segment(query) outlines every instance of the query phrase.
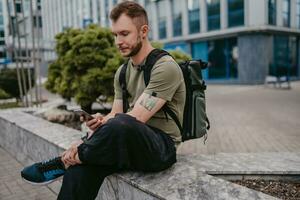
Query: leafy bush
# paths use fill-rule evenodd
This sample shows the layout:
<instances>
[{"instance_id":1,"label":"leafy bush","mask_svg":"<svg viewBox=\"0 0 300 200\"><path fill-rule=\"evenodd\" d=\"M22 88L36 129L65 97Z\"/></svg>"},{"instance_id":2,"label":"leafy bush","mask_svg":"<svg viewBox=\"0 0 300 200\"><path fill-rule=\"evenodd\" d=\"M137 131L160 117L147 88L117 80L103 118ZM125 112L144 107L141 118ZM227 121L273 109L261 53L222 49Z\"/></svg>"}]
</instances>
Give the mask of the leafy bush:
<instances>
[{"instance_id":1,"label":"leafy bush","mask_svg":"<svg viewBox=\"0 0 300 200\"><path fill-rule=\"evenodd\" d=\"M0 87L0 99L6 99L10 98L10 95L2 89Z\"/></svg>"},{"instance_id":2,"label":"leafy bush","mask_svg":"<svg viewBox=\"0 0 300 200\"><path fill-rule=\"evenodd\" d=\"M123 59L114 45L114 38L110 30L106 28L102 28L96 25L91 25L86 29L68 29L63 32L56 35L56 52L58 56L57 60L52 63L49 67L48 74L48 79L46 83L46 88L52 92L60 94L63 98L70 99L75 96L75 101L88 111L90 110L93 102L101 95L108 97L113 96L113 82L114 74L118 67L123 63Z\"/></svg>"}]
</instances>

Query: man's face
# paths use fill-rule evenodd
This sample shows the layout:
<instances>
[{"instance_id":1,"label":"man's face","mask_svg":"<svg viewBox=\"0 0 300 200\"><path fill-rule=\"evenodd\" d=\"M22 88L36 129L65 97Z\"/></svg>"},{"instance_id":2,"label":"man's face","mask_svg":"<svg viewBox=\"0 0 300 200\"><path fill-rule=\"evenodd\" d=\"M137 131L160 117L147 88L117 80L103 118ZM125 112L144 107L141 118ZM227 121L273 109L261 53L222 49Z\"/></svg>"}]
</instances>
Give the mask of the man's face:
<instances>
[{"instance_id":1,"label":"man's face","mask_svg":"<svg viewBox=\"0 0 300 200\"><path fill-rule=\"evenodd\" d=\"M112 25L112 31L115 37L115 43L120 52L122 56L127 57L131 57L137 54L140 50L142 46L141 35L141 31L137 29L136 25L134 24L133 20L124 14L122 14L117 21L113 22Z\"/></svg>"}]
</instances>

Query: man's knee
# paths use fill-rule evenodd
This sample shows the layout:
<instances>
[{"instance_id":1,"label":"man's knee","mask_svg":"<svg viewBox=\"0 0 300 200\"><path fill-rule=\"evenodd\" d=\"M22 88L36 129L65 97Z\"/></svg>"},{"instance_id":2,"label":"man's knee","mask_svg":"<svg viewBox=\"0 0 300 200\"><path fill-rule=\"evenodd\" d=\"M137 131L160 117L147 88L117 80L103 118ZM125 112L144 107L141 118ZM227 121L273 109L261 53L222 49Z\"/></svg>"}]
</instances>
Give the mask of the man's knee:
<instances>
[{"instance_id":1,"label":"man's knee","mask_svg":"<svg viewBox=\"0 0 300 200\"><path fill-rule=\"evenodd\" d=\"M119 114L114 118L110 119L106 124L106 126L111 133L110 134L124 135L124 134L126 135L130 133L133 133L134 125L136 122L135 118L132 117L126 114Z\"/></svg>"}]
</instances>

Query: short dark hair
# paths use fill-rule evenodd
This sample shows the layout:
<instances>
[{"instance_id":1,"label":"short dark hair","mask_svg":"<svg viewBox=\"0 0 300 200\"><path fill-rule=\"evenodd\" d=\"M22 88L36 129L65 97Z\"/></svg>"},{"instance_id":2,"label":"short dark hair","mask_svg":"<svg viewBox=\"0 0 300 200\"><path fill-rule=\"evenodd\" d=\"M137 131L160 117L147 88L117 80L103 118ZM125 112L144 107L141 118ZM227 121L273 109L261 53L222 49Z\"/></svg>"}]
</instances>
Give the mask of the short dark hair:
<instances>
[{"instance_id":1,"label":"short dark hair","mask_svg":"<svg viewBox=\"0 0 300 200\"><path fill-rule=\"evenodd\" d=\"M143 7L137 3L132 1L124 1L124 2L117 4L112 10L110 14L110 18L113 22L117 21L122 14L124 14L131 18L133 20L137 27L141 27L143 25L148 25L148 18L147 13Z\"/></svg>"}]
</instances>

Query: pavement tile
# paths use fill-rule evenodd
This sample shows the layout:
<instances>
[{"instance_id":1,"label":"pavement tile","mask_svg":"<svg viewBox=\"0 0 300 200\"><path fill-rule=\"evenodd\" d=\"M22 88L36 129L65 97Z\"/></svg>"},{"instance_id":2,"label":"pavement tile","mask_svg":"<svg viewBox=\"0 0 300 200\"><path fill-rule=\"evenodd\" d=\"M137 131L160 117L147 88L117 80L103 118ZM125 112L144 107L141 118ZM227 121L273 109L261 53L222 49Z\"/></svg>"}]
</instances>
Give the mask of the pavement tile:
<instances>
[{"instance_id":1,"label":"pavement tile","mask_svg":"<svg viewBox=\"0 0 300 200\"><path fill-rule=\"evenodd\" d=\"M20 171L22 170L23 166L13 158L10 154L0 147L0 177L1 181L0 186L0 200L54 200L57 198L56 194L51 191L48 187L42 186L33 186L23 181L20 176Z\"/></svg>"}]
</instances>

